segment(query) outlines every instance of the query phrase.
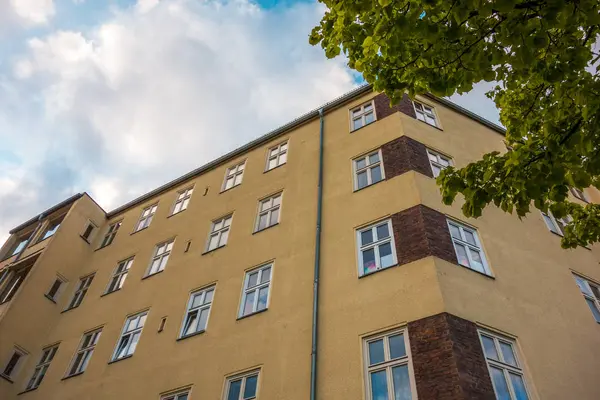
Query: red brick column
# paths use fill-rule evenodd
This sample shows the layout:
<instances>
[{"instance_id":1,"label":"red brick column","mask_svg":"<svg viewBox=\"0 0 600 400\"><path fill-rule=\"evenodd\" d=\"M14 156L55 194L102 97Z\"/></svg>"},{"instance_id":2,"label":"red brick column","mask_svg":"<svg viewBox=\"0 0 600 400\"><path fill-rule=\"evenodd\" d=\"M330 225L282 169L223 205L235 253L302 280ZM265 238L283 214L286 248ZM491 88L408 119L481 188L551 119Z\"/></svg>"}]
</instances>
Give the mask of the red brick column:
<instances>
[{"instance_id":1,"label":"red brick column","mask_svg":"<svg viewBox=\"0 0 600 400\"><path fill-rule=\"evenodd\" d=\"M479 339L476 326L474 323L447 313L443 313L408 323L408 329L412 361L419 400L495 400L495 395Z\"/></svg>"},{"instance_id":2,"label":"red brick column","mask_svg":"<svg viewBox=\"0 0 600 400\"><path fill-rule=\"evenodd\" d=\"M416 114L412 102L406 93L403 97L399 103L391 107L390 106L390 100L385 94L381 93L374 97L374 101L377 119L379 120L384 118L396 112L401 112L413 118L416 118Z\"/></svg>"},{"instance_id":3,"label":"red brick column","mask_svg":"<svg viewBox=\"0 0 600 400\"><path fill-rule=\"evenodd\" d=\"M429 177L433 177L425 145L407 136L401 136L399 138L387 143L382 146L382 154L386 179L390 179L406 172L413 170Z\"/></svg>"}]
</instances>

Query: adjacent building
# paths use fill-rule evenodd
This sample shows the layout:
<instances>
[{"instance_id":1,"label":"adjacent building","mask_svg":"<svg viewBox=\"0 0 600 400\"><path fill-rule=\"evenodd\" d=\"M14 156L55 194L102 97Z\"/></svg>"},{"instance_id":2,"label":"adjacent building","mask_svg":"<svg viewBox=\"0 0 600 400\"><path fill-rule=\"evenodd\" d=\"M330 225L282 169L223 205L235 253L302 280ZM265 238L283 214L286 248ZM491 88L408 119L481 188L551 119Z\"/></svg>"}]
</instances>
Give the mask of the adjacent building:
<instances>
[{"instance_id":1,"label":"adjacent building","mask_svg":"<svg viewBox=\"0 0 600 400\"><path fill-rule=\"evenodd\" d=\"M479 220L464 218L459 204L444 206L434 178L449 165L461 167L491 151L506 151L502 129L443 99L425 95L390 108L388 99L367 86L356 90L224 156L107 213L86 193L75 195L14 228L0 255L0 399L306 400L511 399L600 399L600 253L596 247L564 250L560 247L563 221L535 211L522 220L490 206ZM571 193L575 202L600 202L600 193L592 188Z\"/></svg>"}]
</instances>

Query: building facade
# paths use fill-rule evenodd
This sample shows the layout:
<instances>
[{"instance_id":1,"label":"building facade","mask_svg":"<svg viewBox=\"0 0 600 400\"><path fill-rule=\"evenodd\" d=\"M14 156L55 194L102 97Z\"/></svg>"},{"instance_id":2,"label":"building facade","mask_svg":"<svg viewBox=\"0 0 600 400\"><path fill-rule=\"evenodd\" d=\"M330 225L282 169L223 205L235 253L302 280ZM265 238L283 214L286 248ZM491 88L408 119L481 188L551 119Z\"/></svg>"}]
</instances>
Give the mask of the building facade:
<instances>
[{"instance_id":1,"label":"building facade","mask_svg":"<svg viewBox=\"0 0 600 400\"><path fill-rule=\"evenodd\" d=\"M523 221L490 206L479 220L464 218L459 204L444 206L434 177L449 164L461 167L491 151L506 151L501 129L450 102L432 97L406 98L391 109L387 98L365 86L111 212L105 212L88 194L78 194L14 228L0 255L0 399L155 399L159 400L240 399L404 400L413 399L600 399L600 253L596 247L564 250L560 247L562 221L533 211ZM600 193L593 188L573 192L574 201L600 202Z\"/></svg>"}]
</instances>

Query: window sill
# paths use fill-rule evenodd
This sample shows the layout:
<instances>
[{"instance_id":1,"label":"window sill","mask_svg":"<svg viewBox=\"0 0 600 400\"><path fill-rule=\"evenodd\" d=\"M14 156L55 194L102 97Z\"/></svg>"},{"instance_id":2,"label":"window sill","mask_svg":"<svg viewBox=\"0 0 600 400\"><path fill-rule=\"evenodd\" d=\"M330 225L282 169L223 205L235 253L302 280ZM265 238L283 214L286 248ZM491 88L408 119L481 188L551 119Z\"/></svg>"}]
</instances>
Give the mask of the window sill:
<instances>
[{"instance_id":1,"label":"window sill","mask_svg":"<svg viewBox=\"0 0 600 400\"><path fill-rule=\"evenodd\" d=\"M28 248L33 245L36 245L45 241L53 237L54 235L54 234L52 235L47 237L40 240L39 240L31 245L28 245L27 248ZM24 393L23 391L22 393Z\"/></svg>"},{"instance_id":2,"label":"window sill","mask_svg":"<svg viewBox=\"0 0 600 400\"><path fill-rule=\"evenodd\" d=\"M220 194L230 191L235 188L241 185L241 183L236 185L235 185L230 188L221 190L219 193ZM284 165L283 163L282 165Z\"/></svg>"},{"instance_id":3,"label":"window sill","mask_svg":"<svg viewBox=\"0 0 600 400\"><path fill-rule=\"evenodd\" d=\"M150 278L163 272L164 272L164 268L163 270L158 271L154 273L147 275L145 275L145 276L140 279L143 280Z\"/></svg>"},{"instance_id":4,"label":"window sill","mask_svg":"<svg viewBox=\"0 0 600 400\"><path fill-rule=\"evenodd\" d=\"M270 169L266 169L263 173L267 173L274 170L284 166L287 164L287 160L286 163L281 164Z\"/></svg>"},{"instance_id":5,"label":"window sill","mask_svg":"<svg viewBox=\"0 0 600 400\"><path fill-rule=\"evenodd\" d=\"M201 255L205 255L211 253L224 247L226 247L226 243L225 245L220 246L213 249L204 251Z\"/></svg>"},{"instance_id":6,"label":"window sill","mask_svg":"<svg viewBox=\"0 0 600 400\"><path fill-rule=\"evenodd\" d=\"M30 392L37 390L39 386L34 388L28 389L27 389L17 394L18 395L20 395Z\"/></svg>"},{"instance_id":7,"label":"window sill","mask_svg":"<svg viewBox=\"0 0 600 400\"><path fill-rule=\"evenodd\" d=\"M134 356L133 355L132 353L131 355L129 355L122 357L118 359L112 360L108 362L109 365L112 364L116 363L120 361L128 359Z\"/></svg>"},{"instance_id":8,"label":"window sill","mask_svg":"<svg viewBox=\"0 0 600 400\"><path fill-rule=\"evenodd\" d=\"M349 133L351 134L360 130L368 126L373 124L379 120L375 119L373 121L364 125L360 127L355 129L351 129Z\"/></svg>"},{"instance_id":9,"label":"window sill","mask_svg":"<svg viewBox=\"0 0 600 400\"><path fill-rule=\"evenodd\" d=\"M90 241L81 235L79 235L82 240L83 240L89 245L91 244Z\"/></svg>"},{"instance_id":10,"label":"window sill","mask_svg":"<svg viewBox=\"0 0 600 400\"><path fill-rule=\"evenodd\" d=\"M281 223L278 222L272 225L270 225L260 230L257 230L252 233L253 235L264 231L269 229L270 228L277 226Z\"/></svg>"},{"instance_id":11,"label":"window sill","mask_svg":"<svg viewBox=\"0 0 600 400\"><path fill-rule=\"evenodd\" d=\"M110 246L110 244L108 245L102 246L96 249L95 251L98 251L103 249L109 246Z\"/></svg>"},{"instance_id":12,"label":"window sill","mask_svg":"<svg viewBox=\"0 0 600 400\"><path fill-rule=\"evenodd\" d=\"M3 374L0 374L0 378L2 378L12 384L15 382L7 376Z\"/></svg>"},{"instance_id":13,"label":"window sill","mask_svg":"<svg viewBox=\"0 0 600 400\"><path fill-rule=\"evenodd\" d=\"M241 316L236 319L237 321L248 318L249 317L265 312L269 309L268 308L264 308L266 309L261 310L248 314Z\"/></svg>"},{"instance_id":14,"label":"window sill","mask_svg":"<svg viewBox=\"0 0 600 400\"><path fill-rule=\"evenodd\" d=\"M103 297L113 293L117 292L121 290L121 288L108 292L104 292L104 293L99 296L102 297ZM144 279L143 277L142 279Z\"/></svg>"},{"instance_id":15,"label":"window sill","mask_svg":"<svg viewBox=\"0 0 600 400\"><path fill-rule=\"evenodd\" d=\"M204 331L206 330L200 330L200 331L190 334L177 338L176 341L180 341L196 336L200 335L206 332Z\"/></svg>"},{"instance_id":16,"label":"window sill","mask_svg":"<svg viewBox=\"0 0 600 400\"><path fill-rule=\"evenodd\" d=\"M45 297L49 300L55 304L57 304L55 300L47 294L44 294L44 298Z\"/></svg>"},{"instance_id":17,"label":"window sill","mask_svg":"<svg viewBox=\"0 0 600 400\"><path fill-rule=\"evenodd\" d=\"M364 278L366 277L377 273L383 271L399 266L401 264L396 263L394 264L384 268L381 268L377 270L371 272L365 273L359 276L359 279Z\"/></svg>"},{"instance_id":18,"label":"window sill","mask_svg":"<svg viewBox=\"0 0 600 400\"><path fill-rule=\"evenodd\" d=\"M481 272L458 263L452 263L455 265L465 269L483 276L490 279L495 280L495 277L486 273Z\"/></svg>"},{"instance_id":19,"label":"window sill","mask_svg":"<svg viewBox=\"0 0 600 400\"><path fill-rule=\"evenodd\" d=\"M142 231L143 231L149 228L150 225L149 225L145 227L135 231L130 234L130 236Z\"/></svg>"},{"instance_id":20,"label":"window sill","mask_svg":"<svg viewBox=\"0 0 600 400\"><path fill-rule=\"evenodd\" d=\"M62 381L78 376L82 375L85 371L80 371L82 372L78 372L64 377L60 380Z\"/></svg>"},{"instance_id":21,"label":"window sill","mask_svg":"<svg viewBox=\"0 0 600 400\"><path fill-rule=\"evenodd\" d=\"M353 192L354 193L364 190L373 186L379 183L386 181L386 179L385 177L381 177L383 178L379 181L363 187L362 188L354 189Z\"/></svg>"},{"instance_id":22,"label":"window sill","mask_svg":"<svg viewBox=\"0 0 600 400\"><path fill-rule=\"evenodd\" d=\"M443 129L435 125L430 124L417 118L415 118L416 120L429 126L443 132Z\"/></svg>"},{"instance_id":23,"label":"window sill","mask_svg":"<svg viewBox=\"0 0 600 400\"><path fill-rule=\"evenodd\" d=\"M178 215L187 210L187 208L182 210L181 210L175 213L173 213L167 216L167 219L172 217ZM147 228L148 227L142 229L142 230Z\"/></svg>"},{"instance_id":24,"label":"window sill","mask_svg":"<svg viewBox=\"0 0 600 400\"><path fill-rule=\"evenodd\" d=\"M61 312L61 314L62 314L75 309L79 307L79 305L74 307L68 308L66 309Z\"/></svg>"}]
</instances>

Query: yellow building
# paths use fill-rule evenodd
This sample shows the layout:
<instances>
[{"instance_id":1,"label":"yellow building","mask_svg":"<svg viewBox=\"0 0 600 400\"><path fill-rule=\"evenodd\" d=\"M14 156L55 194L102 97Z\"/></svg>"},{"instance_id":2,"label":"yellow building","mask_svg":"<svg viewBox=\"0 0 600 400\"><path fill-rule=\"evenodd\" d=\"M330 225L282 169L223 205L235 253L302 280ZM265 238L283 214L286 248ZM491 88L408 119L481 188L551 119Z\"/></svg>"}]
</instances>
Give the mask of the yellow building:
<instances>
[{"instance_id":1,"label":"yellow building","mask_svg":"<svg viewBox=\"0 0 600 400\"><path fill-rule=\"evenodd\" d=\"M85 193L73 196L15 228L0 254L0 399L80 399L259 400L554 399L600 399L600 254L596 248L564 250L560 247L561 221L535 211L522 221L490 206L477 221L464 218L459 205L444 206L433 177L447 165L463 166L494 150L505 151L502 129L445 100L425 96L390 108L387 98L363 87L108 213ZM591 189L572 193L576 201L600 201L600 192Z\"/></svg>"}]
</instances>

